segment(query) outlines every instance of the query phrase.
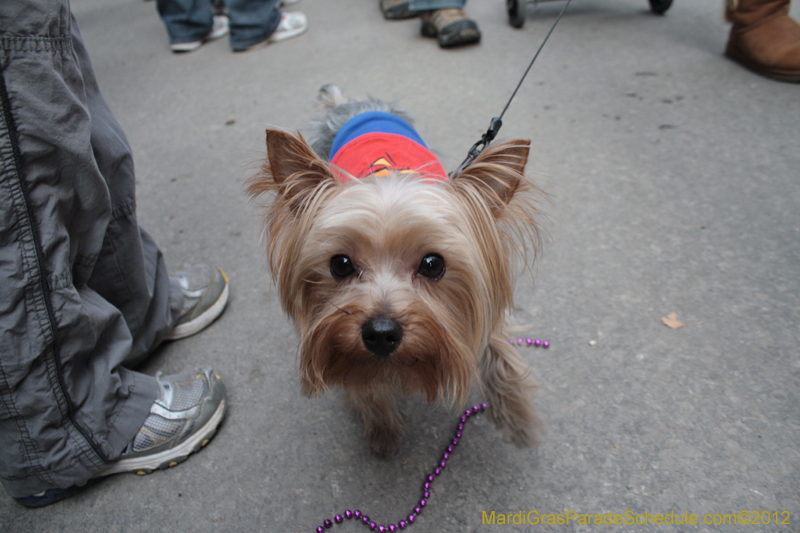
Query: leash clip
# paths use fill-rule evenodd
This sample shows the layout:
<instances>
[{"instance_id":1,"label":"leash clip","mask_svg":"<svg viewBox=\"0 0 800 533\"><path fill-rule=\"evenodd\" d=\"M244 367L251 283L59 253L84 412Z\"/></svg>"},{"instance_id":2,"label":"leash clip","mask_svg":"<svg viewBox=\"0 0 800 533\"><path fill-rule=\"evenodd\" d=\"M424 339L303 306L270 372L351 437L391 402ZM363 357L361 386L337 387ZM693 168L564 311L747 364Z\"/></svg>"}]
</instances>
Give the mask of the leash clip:
<instances>
[{"instance_id":1,"label":"leash clip","mask_svg":"<svg viewBox=\"0 0 800 533\"><path fill-rule=\"evenodd\" d=\"M471 164L494 139L502 126L502 119L499 117L495 117L491 119L490 126L482 136L480 140L475 143L470 149L466 158L454 173L451 174L451 178L456 177Z\"/></svg>"}]
</instances>

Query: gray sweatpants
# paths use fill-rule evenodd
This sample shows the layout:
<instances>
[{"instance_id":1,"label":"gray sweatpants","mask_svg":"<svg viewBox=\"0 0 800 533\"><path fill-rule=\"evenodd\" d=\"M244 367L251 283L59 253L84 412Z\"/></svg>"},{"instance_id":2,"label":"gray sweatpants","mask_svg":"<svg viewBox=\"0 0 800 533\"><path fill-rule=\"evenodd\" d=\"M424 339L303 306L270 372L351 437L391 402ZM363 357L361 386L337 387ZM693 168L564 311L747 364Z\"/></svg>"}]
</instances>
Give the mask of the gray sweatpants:
<instances>
[{"instance_id":1,"label":"gray sweatpants","mask_svg":"<svg viewBox=\"0 0 800 533\"><path fill-rule=\"evenodd\" d=\"M161 253L136 220L133 164L127 140L100 93L77 25L70 12L68 0L0 1L0 297L0 479L11 497L24 497L52 488L64 488L85 482L106 463L117 458L138 431L156 397L157 383L153 378L129 370L157 346L174 323L183 301L180 289L170 281Z\"/></svg>"}]
</instances>

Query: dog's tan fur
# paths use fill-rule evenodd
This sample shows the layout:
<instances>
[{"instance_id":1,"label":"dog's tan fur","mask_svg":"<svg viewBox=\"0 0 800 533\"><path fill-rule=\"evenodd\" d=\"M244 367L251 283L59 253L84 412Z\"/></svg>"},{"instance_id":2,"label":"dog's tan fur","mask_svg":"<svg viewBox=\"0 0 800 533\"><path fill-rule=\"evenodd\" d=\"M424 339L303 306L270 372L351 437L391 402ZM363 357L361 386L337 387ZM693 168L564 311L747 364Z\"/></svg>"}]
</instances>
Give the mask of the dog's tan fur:
<instances>
[{"instance_id":1,"label":"dog's tan fur","mask_svg":"<svg viewBox=\"0 0 800 533\"><path fill-rule=\"evenodd\" d=\"M349 402L360 414L373 451L386 457L396 451L404 431L397 405L397 397L422 393L430 402L440 398L454 405L464 406L474 378L488 400L490 416L504 437L519 446L532 446L539 438L540 424L529 398L535 386L527 365L507 339L505 321L513 306L514 273L528 250L535 254L540 242L535 206L542 194L524 175L530 141L522 140L488 146L464 172L447 182L427 180L407 174L357 179L344 184L337 182L325 161L316 155L302 137L271 129L267 130L267 157L260 172L248 182L248 192L253 198L269 192L275 197L265 210L267 251L273 279L279 290L282 304L299 331L300 376L304 395L318 395L330 387L346 388ZM402 324L403 336L398 348L386 357L378 357L362 343L362 323L379 313ZM434 252L444 258L446 269L441 279L431 280L417 273L423 256ZM337 255L347 255L356 267L356 274L341 281L331 274L330 260Z\"/></svg>"}]
</instances>

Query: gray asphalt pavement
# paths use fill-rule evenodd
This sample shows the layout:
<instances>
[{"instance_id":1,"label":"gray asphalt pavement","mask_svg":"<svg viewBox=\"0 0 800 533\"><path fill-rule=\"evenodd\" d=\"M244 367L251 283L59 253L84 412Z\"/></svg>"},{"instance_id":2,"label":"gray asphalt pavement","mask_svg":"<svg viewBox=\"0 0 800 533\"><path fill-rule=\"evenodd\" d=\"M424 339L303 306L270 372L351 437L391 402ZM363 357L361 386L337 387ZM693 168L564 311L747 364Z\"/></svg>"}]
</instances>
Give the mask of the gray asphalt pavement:
<instances>
[{"instance_id":1,"label":"gray asphalt pavement","mask_svg":"<svg viewBox=\"0 0 800 533\"><path fill-rule=\"evenodd\" d=\"M541 386L535 402L547 427L544 443L530 451L507 446L484 418L471 423L411 532L656 531L800 531L800 86L762 79L722 56L727 35L721 0L677 0L664 17L650 14L646 0L577 0L564 17L506 115L500 138L531 138L530 172L550 195L548 242L531 280L523 280L516 293L517 313L527 336L550 340L550 349L522 348ZM242 185L263 156L264 131L269 125L296 131L315 113L314 98L320 85L335 81L349 96L397 99L417 118L416 127L450 171L502 108L563 3L530 4L522 31L508 25L503 0L471 0L467 7L484 32L481 45L445 51L419 33L419 21L384 22L374 0L305 0L289 8L306 12L311 27L303 37L236 55L222 39L184 56L172 55L154 3L137 0L73 0L102 90L134 147L140 220L161 246L172 271L201 261L222 266L231 277L232 297L224 316L193 338L164 345L141 370L168 373L211 362L226 381L231 404L227 418L211 445L176 468L148 476L118 475L66 501L36 511L23 508L4 495L0 500L0 532L198 531L203 532L311 532L327 517L356 507L386 525L407 515L419 498L420 485L448 441L457 417L444 407L410 399L403 406L409 431L397 457L384 461L369 454L359 423L336 392L315 400L302 397L296 370L296 332L282 313L267 270L257 211L247 202ZM537 513L647 519L645 515L697 516L699 524L583 525L576 516L567 524L513 524ZM704 525L705 515L735 515L751 525ZM674 312L684 327L671 330L660 319ZM511 519L511 525L485 525L492 512ZM349 522L330 531L367 531Z\"/></svg>"}]
</instances>

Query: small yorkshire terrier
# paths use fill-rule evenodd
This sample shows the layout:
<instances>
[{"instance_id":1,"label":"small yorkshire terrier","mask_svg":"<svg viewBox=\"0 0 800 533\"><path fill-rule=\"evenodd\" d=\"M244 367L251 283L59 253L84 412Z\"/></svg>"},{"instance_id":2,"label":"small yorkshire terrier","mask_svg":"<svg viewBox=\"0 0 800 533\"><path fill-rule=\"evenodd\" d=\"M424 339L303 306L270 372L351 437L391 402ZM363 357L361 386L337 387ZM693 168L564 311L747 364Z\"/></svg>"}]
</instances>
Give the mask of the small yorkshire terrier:
<instances>
[{"instance_id":1,"label":"small yorkshire terrier","mask_svg":"<svg viewBox=\"0 0 800 533\"><path fill-rule=\"evenodd\" d=\"M318 97L328 114L315 122L310 145L302 137L271 128L266 131L267 156L259 173L248 181L248 192L252 199L271 192L274 198L264 211L268 259L284 310L298 328L301 387L305 396L318 395L331 387L342 387L363 421L366 436L374 452L384 457L396 453L404 431L397 398L422 392L430 402L442 397L451 405L464 406L474 377L489 405L489 415L505 439L521 447L531 446L539 440L540 424L529 397L535 386L528 366L508 340L506 321L513 308L514 271L535 257L540 244L535 205L543 195L524 175L530 140L518 140L486 147L478 157L457 175L447 175L435 155L427 149L404 112L381 100L347 101L335 85L322 86Z\"/></svg>"}]
</instances>

